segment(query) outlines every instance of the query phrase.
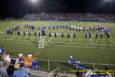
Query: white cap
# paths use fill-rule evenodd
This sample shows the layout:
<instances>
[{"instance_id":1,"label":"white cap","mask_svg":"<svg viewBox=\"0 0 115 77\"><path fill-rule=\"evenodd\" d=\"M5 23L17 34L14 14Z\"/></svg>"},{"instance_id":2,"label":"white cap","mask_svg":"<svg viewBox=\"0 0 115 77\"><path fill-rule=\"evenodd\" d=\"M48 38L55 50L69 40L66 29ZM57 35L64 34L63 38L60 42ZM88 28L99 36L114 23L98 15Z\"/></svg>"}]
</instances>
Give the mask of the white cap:
<instances>
[{"instance_id":1,"label":"white cap","mask_svg":"<svg viewBox=\"0 0 115 77\"><path fill-rule=\"evenodd\" d=\"M73 56L70 56L70 58L73 58Z\"/></svg>"},{"instance_id":2,"label":"white cap","mask_svg":"<svg viewBox=\"0 0 115 77\"><path fill-rule=\"evenodd\" d=\"M32 54L28 54L28 57L32 57Z\"/></svg>"},{"instance_id":3,"label":"white cap","mask_svg":"<svg viewBox=\"0 0 115 77\"><path fill-rule=\"evenodd\" d=\"M17 55L20 57L22 57L24 55L21 53Z\"/></svg>"}]
</instances>

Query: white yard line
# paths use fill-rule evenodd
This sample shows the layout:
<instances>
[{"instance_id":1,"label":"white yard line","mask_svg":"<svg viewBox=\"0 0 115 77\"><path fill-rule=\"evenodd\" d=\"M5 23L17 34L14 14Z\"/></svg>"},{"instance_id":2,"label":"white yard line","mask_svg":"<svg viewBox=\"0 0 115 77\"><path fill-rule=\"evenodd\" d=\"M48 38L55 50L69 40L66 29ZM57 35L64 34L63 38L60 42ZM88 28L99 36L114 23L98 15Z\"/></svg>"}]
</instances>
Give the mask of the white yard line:
<instances>
[{"instance_id":1,"label":"white yard line","mask_svg":"<svg viewBox=\"0 0 115 77\"><path fill-rule=\"evenodd\" d=\"M58 46L69 47L73 47L86 48L93 48L106 49L115 49L115 48L111 48L101 47L92 47L88 46L90 47L86 46L76 46L64 45L55 45Z\"/></svg>"},{"instance_id":2,"label":"white yard line","mask_svg":"<svg viewBox=\"0 0 115 77\"><path fill-rule=\"evenodd\" d=\"M112 44L98 44L94 43L93 45L97 45L104 46L110 45L108 46L115 46L115 43L114 45ZM71 43L71 44L75 45L73 44L80 45L85 45L88 46L93 44L80 43ZM52 43L65 43L63 42L49 42Z\"/></svg>"},{"instance_id":3,"label":"white yard line","mask_svg":"<svg viewBox=\"0 0 115 77\"><path fill-rule=\"evenodd\" d=\"M12 39L2 39L0 40L7 41L12 41L14 39L10 38ZM21 41L19 42L23 41L21 42L26 41L31 41L29 40L14 40L17 41Z\"/></svg>"},{"instance_id":4,"label":"white yard line","mask_svg":"<svg viewBox=\"0 0 115 77\"><path fill-rule=\"evenodd\" d=\"M90 64L103 65L108 65L115 66L115 64L103 63L95 63L85 62L81 62L81 64ZM66 63L68 58L65 58L65 60L50 60L51 62L55 62ZM38 59L42 61L47 61L47 59Z\"/></svg>"},{"instance_id":5,"label":"white yard line","mask_svg":"<svg viewBox=\"0 0 115 77\"><path fill-rule=\"evenodd\" d=\"M58 68L60 67L57 68L53 70L49 73L48 77L52 77L53 73L61 68Z\"/></svg>"},{"instance_id":6,"label":"white yard line","mask_svg":"<svg viewBox=\"0 0 115 77\"><path fill-rule=\"evenodd\" d=\"M111 39L108 40L113 44L115 44L115 41L114 41Z\"/></svg>"},{"instance_id":7,"label":"white yard line","mask_svg":"<svg viewBox=\"0 0 115 77\"><path fill-rule=\"evenodd\" d=\"M45 42L49 42L54 38L52 37L47 41Z\"/></svg>"},{"instance_id":8,"label":"white yard line","mask_svg":"<svg viewBox=\"0 0 115 77\"><path fill-rule=\"evenodd\" d=\"M2 34L6 32L0 32Z\"/></svg>"},{"instance_id":9,"label":"white yard line","mask_svg":"<svg viewBox=\"0 0 115 77\"><path fill-rule=\"evenodd\" d=\"M91 44L95 44L92 39L89 39L91 43Z\"/></svg>"},{"instance_id":10,"label":"white yard line","mask_svg":"<svg viewBox=\"0 0 115 77\"><path fill-rule=\"evenodd\" d=\"M87 48L98 48L98 47L92 47L88 45L92 45L91 44L81 43L70 43L72 44L83 45L87 45L85 46L77 46L65 45L55 45L57 46L61 46L70 47L74 47ZM94 44L94 45L107 46L107 44ZM110 48L100 47L99 48L104 49L115 49L115 48ZM6 41L4 40L13 41L13 39L12 39L0 39L2 40ZM24 41L29 42L29 40L23 40L19 41L21 40L15 40L18 41L22 42L20 41L24 42L22 41L26 42ZM53 39L53 38L54 37L50 38L47 42L49 42ZM110 44L112 45L109 44L108 46L115 46L115 43L114 45ZM60 42L50 42L52 43L62 43ZM111 39L111 41L112 41L112 40Z\"/></svg>"},{"instance_id":11,"label":"white yard line","mask_svg":"<svg viewBox=\"0 0 115 77\"><path fill-rule=\"evenodd\" d=\"M115 44L99 44L93 43L93 45L97 45L104 46L110 45L108 46L115 46ZM71 44L83 45L90 45L92 44L80 43L73 43Z\"/></svg>"}]
</instances>

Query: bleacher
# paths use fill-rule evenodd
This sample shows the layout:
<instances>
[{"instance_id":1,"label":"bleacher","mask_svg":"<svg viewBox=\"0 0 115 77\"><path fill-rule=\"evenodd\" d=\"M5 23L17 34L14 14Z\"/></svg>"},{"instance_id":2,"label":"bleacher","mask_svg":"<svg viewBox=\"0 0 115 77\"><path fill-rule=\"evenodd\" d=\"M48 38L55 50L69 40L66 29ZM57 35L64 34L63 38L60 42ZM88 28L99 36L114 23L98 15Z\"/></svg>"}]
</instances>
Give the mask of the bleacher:
<instances>
[{"instance_id":1,"label":"bleacher","mask_svg":"<svg viewBox=\"0 0 115 77\"><path fill-rule=\"evenodd\" d=\"M45 20L52 20L67 21L71 20L84 21L92 21L107 22L113 22L115 19L115 14L100 14L96 13L98 14L86 13L49 13L51 14L45 13L40 13L38 14L28 14L24 16L25 17L21 19L26 20L30 20L34 21Z\"/></svg>"}]
</instances>

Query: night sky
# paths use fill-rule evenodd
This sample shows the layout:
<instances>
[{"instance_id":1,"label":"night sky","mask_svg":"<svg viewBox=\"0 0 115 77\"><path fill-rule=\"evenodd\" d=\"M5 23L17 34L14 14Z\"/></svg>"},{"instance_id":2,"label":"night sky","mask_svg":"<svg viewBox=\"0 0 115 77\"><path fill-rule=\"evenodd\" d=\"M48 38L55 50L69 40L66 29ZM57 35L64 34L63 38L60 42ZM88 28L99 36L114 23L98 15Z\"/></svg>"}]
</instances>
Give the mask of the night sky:
<instances>
[{"instance_id":1,"label":"night sky","mask_svg":"<svg viewBox=\"0 0 115 77\"><path fill-rule=\"evenodd\" d=\"M4 18L5 17L22 17L26 14L31 13L39 13L43 12L50 13L76 13L76 12L79 13L90 13L88 12L95 13L115 13L115 1L111 2L104 2L104 0L39 0L37 4L35 5L31 4L28 0L1 0L0 3L0 17Z\"/></svg>"}]
</instances>

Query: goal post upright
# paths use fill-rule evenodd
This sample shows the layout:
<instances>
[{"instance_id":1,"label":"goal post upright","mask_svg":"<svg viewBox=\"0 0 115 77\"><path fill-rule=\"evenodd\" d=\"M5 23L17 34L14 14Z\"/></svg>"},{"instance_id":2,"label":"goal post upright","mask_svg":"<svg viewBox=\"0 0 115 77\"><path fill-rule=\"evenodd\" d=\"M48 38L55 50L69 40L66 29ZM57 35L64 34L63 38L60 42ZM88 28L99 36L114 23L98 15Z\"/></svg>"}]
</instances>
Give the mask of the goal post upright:
<instances>
[{"instance_id":1,"label":"goal post upright","mask_svg":"<svg viewBox=\"0 0 115 77\"><path fill-rule=\"evenodd\" d=\"M45 44L44 45L45 41L45 36L40 36L39 44L39 48L44 48Z\"/></svg>"},{"instance_id":2,"label":"goal post upright","mask_svg":"<svg viewBox=\"0 0 115 77\"><path fill-rule=\"evenodd\" d=\"M73 35L71 32L70 37L70 45L72 43L72 39Z\"/></svg>"}]
</instances>

